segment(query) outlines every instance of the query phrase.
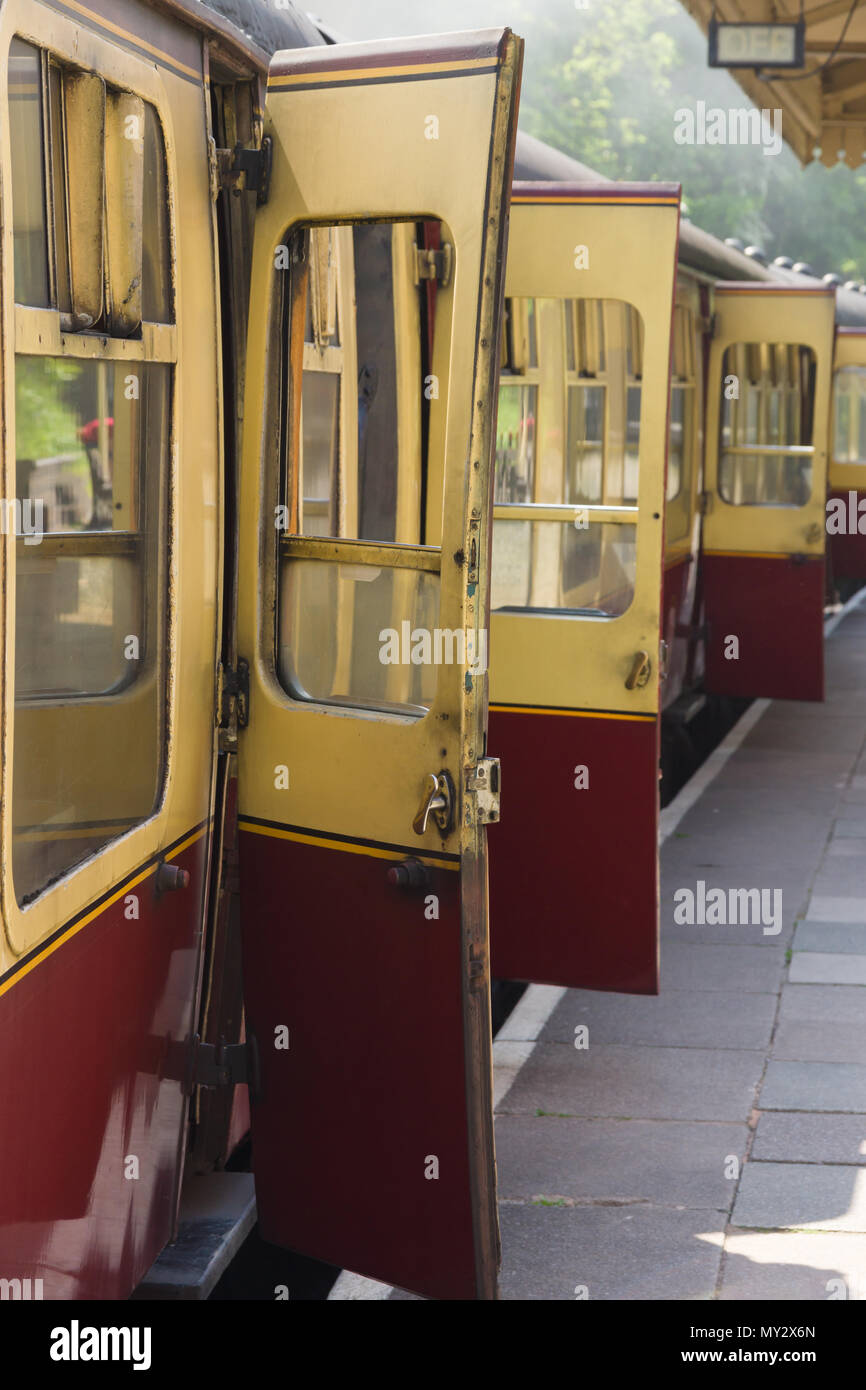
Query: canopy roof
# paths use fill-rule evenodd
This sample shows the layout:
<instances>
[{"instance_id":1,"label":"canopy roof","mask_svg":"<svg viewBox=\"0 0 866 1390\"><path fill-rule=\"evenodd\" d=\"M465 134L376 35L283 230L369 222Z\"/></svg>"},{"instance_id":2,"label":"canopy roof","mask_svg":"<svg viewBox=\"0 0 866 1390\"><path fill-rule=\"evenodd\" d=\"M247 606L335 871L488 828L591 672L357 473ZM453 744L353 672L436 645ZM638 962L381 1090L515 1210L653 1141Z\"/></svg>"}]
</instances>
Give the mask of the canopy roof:
<instances>
[{"instance_id":1,"label":"canopy roof","mask_svg":"<svg viewBox=\"0 0 866 1390\"><path fill-rule=\"evenodd\" d=\"M733 76L757 108L782 109L782 134L804 165L816 157L830 167L841 159L852 168L860 166L866 154L866 0L801 0L783 0L681 0L706 34L713 14L719 22L742 23L796 22L802 14L805 21L805 66L802 71L760 75L749 69L730 69Z\"/></svg>"}]
</instances>

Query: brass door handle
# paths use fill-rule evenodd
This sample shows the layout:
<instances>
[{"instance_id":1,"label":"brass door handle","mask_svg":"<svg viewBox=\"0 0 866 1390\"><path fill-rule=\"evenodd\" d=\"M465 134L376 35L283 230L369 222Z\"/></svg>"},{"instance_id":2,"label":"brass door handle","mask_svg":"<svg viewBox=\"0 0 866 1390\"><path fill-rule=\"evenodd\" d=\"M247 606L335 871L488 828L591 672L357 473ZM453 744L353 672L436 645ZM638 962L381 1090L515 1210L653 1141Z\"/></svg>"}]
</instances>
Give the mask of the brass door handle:
<instances>
[{"instance_id":1,"label":"brass door handle","mask_svg":"<svg viewBox=\"0 0 866 1390\"><path fill-rule=\"evenodd\" d=\"M413 821L413 831L420 836L425 835L431 814L441 833L446 834L451 829L454 807L453 783L448 772L443 770L438 774L428 774L426 780L427 785L418 811Z\"/></svg>"},{"instance_id":2,"label":"brass door handle","mask_svg":"<svg viewBox=\"0 0 866 1390\"><path fill-rule=\"evenodd\" d=\"M635 655L630 672L624 684L629 691L638 688L643 688L649 680L651 672L651 662L647 651L638 651Z\"/></svg>"}]
</instances>

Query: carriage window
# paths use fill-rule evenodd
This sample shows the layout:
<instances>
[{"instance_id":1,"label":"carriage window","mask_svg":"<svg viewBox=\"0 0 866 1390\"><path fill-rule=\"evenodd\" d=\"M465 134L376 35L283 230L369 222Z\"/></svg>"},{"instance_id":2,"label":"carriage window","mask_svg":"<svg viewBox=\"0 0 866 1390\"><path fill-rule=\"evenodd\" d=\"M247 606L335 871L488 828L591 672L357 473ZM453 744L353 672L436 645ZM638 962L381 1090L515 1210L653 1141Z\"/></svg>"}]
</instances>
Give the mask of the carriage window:
<instances>
[{"instance_id":1,"label":"carriage window","mask_svg":"<svg viewBox=\"0 0 866 1390\"><path fill-rule=\"evenodd\" d=\"M866 464L866 368L850 365L837 369L834 379L834 422L832 457L835 462L845 464Z\"/></svg>"},{"instance_id":2,"label":"carriage window","mask_svg":"<svg viewBox=\"0 0 866 1390\"><path fill-rule=\"evenodd\" d=\"M287 261L292 270L282 280L281 340L285 372L280 451L281 478L277 521L278 577L277 668L282 686L296 699L423 715L435 694L436 667L411 640L414 633L437 628L440 550L423 544L429 428L435 411L444 409L429 369L436 334L448 331L436 309L442 293L417 271L430 222L309 228L294 233ZM515 445L512 472L531 470L531 452L526 445L527 423L518 403L515 431L525 443ZM302 371L290 370L300 358Z\"/></svg>"},{"instance_id":3,"label":"carriage window","mask_svg":"<svg viewBox=\"0 0 866 1390\"><path fill-rule=\"evenodd\" d=\"M10 44L8 77L9 95L9 128L11 133L14 271L14 294L17 302L43 308L49 304L48 238L43 161L42 55L40 50L15 37Z\"/></svg>"},{"instance_id":4,"label":"carriage window","mask_svg":"<svg viewBox=\"0 0 866 1390\"><path fill-rule=\"evenodd\" d=\"M667 543L682 539L688 532L691 520L690 498L694 441L694 418L696 385L695 368L695 325L692 310L684 305L676 305L674 319L668 450L665 525Z\"/></svg>"},{"instance_id":5,"label":"carriage window","mask_svg":"<svg viewBox=\"0 0 866 1390\"><path fill-rule=\"evenodd\" d=\"M161 797L165 738L167 529L173 327L151 328L145 343L120 342L142 336L142 305L155 325L171 321L170 256L164 147L156 113L136 96L113 88L96 75L64 67L51 55L14 42L10 54L10 103L25 56L36 110L48 112L33 149L34 127L12 115L13 164L24 158L40 179L44 207L50 209L42 242L32 237L33 198L15 179L12 186L17 307L15 377L16 496L9 531L15 534L15 703L13 731L13 877L18 904L25 905L57 879L153 812ZM33 273L34 247L45 245L48 291L42 294ZM71 176L85 153L107 178ZM91 147L95 132L104 143L102 154ZM100 335L81 336L88 321ZM29 235L16 235L25 220Z\"/></svg>"},{"instance_id":6,"label":"carriage window","mask_svg":"<svg viewBox=\"0 0 866 1390\"><path fill-rule=\"evenodd\" d=\"M530 321L527 306L531 303L535 360L511 351L501 377L497 434L497 460L492 577L493 610L566 611L599 618L617 617L629 607L634 593L644 323L633 307L618 301L510 300L507 307L511 324Z\"/></svg>"},{"instance_id":7,"label":"carriage window","mask_svg":"<svg viewBox=\"0 0 866 1390\"><path fill-rule=\"evenodd\" d=\"M732 505L800 507L808 504L812 488L812 423L815 376L815 354L804 346L753 344L734 344L726 349L723 364L718 476L719 496Z\"/></svg>"}]
</instances>

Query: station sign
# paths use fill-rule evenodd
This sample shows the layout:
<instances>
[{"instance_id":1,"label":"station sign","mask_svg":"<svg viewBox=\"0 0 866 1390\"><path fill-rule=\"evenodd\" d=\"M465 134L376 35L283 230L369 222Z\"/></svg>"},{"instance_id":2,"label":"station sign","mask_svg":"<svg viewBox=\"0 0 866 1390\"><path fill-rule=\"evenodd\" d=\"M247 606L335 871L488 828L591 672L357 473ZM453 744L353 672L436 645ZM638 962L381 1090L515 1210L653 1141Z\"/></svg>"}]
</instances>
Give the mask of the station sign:
<instances>
[{"instance_id":1,"label":"station sign","mask_svg":"<svg viewBox=\"0 0 866 1390\"><path fill-rule=\"evenodd\" d=\"M709 26L709 66L716 67L786 68L790 69L803 68L805 64L805 24L803 20L792 23L725 23L712 19Z\"/></svg>"}]
</instances>

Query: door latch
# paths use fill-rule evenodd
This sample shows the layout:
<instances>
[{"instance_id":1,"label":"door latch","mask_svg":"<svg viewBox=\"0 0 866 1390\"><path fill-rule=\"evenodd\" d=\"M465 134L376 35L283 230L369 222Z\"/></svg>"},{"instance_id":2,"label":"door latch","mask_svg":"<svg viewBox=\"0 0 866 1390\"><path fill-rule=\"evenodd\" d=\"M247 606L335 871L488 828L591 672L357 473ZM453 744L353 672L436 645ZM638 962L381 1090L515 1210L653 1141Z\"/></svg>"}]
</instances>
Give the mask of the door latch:
<instances>
[{"instance_id":1,"label":"door latch","mask_svg":"<svg viewBox=\"0 0 866 1390\"><path fill-rule=\"evenodd\" d=\"M626 689L631 690L643 688L648 683L652 669L649 654L645 651L638 651L634 657L630 672L625 681Z\"/></svg>"},{"instance_id":2,"label":"door latch","mask_svg":"<svg viewBox=\"0 0 866 1390\"><path fill-rule=\"evenodd\" d=\"M437 249L414 247L415 275L415 283L419 285L422 280L433 280L442 288L447 287L451 278L453 262L453 247L447 242Z\"/></svg>"},{"instance_id":3,"label":"door latch","mask_svg":"<svg viewBox=\"0 0 866 1390\"><path fill-rule=\"evenodd\" d=\"M218 188L238 194L244 191L254 191L257 196L257 205L263 205L268 201L273 151L271 136L264 136L260 149L248 149L239 144L231 150L216 148L215 153Z\"/></svg>"},{"instance_id":4,"label":"door latch","mask_svg":"<svg viewBox=\"0 0 866 1390\"><path fill-rule=\"evenodd\" d=\"M469 774L466 780L467 790L474 792L476 796L478 823L485 824L498 822L500 818L500 802L501 768L499 759L487 757L479 760L475 767Z\"/></svg>"},{"instance_id":5,"label":"door latch","mask_svg":"<svg viewBox=\"0 0 866 1390\"><path fill-rule=\"evenodd\" d=\"M239 657L236 668L220 665L218 669L218 696L217 703L219 730L219 748L221 752L237 752L237 729L247 727L249 715L249 663L244 659Z\"/></svg>"},{"instance_id":6,"label":"door latch","mask_svg":"<svg viewBox=\"0 0 866 1390\"><path fill-rule=\"evenodd\" d=\"M413 831L422 837L426 832L431 814L442 835L446 835L452 827L454 811L454 792L453 783L449 773L444 770L437 774L427 774L427 786L418 811L413 821Z\"/></svg>"}]
</instances>

